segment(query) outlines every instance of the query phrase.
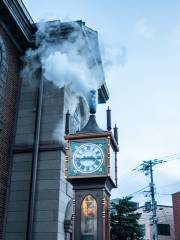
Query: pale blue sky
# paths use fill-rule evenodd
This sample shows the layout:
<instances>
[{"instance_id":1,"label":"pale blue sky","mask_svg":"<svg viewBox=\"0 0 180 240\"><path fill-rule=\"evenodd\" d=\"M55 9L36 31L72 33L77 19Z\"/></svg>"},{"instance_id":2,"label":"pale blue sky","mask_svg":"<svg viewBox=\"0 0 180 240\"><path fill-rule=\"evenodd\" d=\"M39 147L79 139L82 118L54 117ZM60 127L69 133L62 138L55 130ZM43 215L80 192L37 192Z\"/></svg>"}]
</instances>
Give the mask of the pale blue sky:
<instances>
[{"instance_id":1,"label":"pale blue sky","mask_svg":"<svg viewBox=\"0 0 180 240\"><path fill-rule=\"evenodd\" d=\"M119 188L113 191L113 197L118 197L130 194L148 185L147 178L143 177L143 174L130 172L143 160L147 160L166 156L180 152L180 13L180 1L168 0L110 0L53 0L49 1L39 0L23 0L34 21L59 19L63 21L81 19L86 22L86 25L98 31L100 40L107 48L119 50L126 49L126 55L120 62L114 60L111 68L105 69L106 75L106 79L110 93L110 99L109 104L112 110L113 119L118 125L120 132L119 137L120 147L120 151L118 159L119 173ZM157 192L166 194L170 194L180 190L180 159L169 162L159 167L155 171L155 180L157 184ZM99 125L105 126L105 116L104 109L108 106L100 106L98 114ZM171 204L171 197L167 195L158 195L158 202L162 204ZM145 200L142 194L137 194L134 199L139 200L142 205ZM124 64L120 63L123 60Z\"/></svg>"}]
</instances>

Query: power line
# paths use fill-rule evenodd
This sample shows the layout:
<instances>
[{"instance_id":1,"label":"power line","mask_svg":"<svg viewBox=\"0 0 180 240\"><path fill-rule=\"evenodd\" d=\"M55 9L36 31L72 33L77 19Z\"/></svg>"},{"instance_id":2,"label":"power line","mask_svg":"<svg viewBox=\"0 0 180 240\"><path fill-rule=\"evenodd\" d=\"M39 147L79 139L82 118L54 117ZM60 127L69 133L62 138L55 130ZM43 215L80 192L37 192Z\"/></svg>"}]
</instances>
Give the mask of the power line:
<instances>
[{"instance_id":1,"label":"power line","mask_svg":"<svg viewBox=\"0 0 180 240\"><path fill-rule=\"evenodd\" d=\"M132 193L126 196L128 197L136 194L137 193L144 191L143 190L148 188L150 186L147 186L139 190L137 190L137 191Z\"/></svg>"},{"instance_id":2,"label":"power line","mask_svg":"<svg viewBox=\"0 0 180 240\"><path fill-rule=\"evenodd\" d=\"M171 184L161 185L155 188L157 188L157 189L169 186L179 185L180 187L180 181L178 182L176 182Z\"/></svg>"},{"instance_id":3,"label":"power line","mask_svg":"<svg viewBox=\"0 0 180 240\"><path fill-rule=\"evenodd\" d=\"M166 161L167 163L178 160L180 160L180 156L176 156L178 157L168 158Z\"/></svg>"},{"instance_id":4,"label":"power line","mask_svg":"<svg viewBox=\"0 0 180 240\"><path fill-rule=\"evenodd\" d=\"M163 163L167 162L166 161L158 159L154 159L154 160L143 161L139 166L132 170L135 171L141 171L145 172L145 175L148 175L149 174L150 166L153 167L156 165Z\"/></svg>"},{"instance_id":5,"label":"power line","mask_svg":"<svg viewBox=\"0 0 180 240\"><path fill-rule=\"evenodd\" d=\"M180 157L180 153L177 153L173 154L161 157L161 159L165 159L177 157Z\"/></svg>"},{"instance_id":6,"label":"power line","mask_svg":"<svg viewBox=\"0 0 180 240\"><path fill-rule=\"evenodd\" d=\"M164 163L168 162L167 163L172 161L179 160L180 160L180 153L177 153L173 154L157 158L152 161L159 161ZM143 160L145 161L141 161L143 162L141 163L148 162L148 160ZM134 169L132 170L139 170L136 168ZM140 165L141 167L141 164Z\"/></svg>"},{"instance_id":7,"label":"power line","mask_svg":"<svg viewBox=\"0 0 180 240\"><path fill-rule=\"evenodd\" d=\"M168 155L161 157L157 158L157 160L164 159L166 159L165 163L166 161L167 163L172 161L179 160L180 160L180 153L176 153L174 154ZM120 174L119 178L123 178L131 174L132 170L129 170L125 171L121 176ZM137 170L135 167L133 170ZM160 167L158 166L157 166L155 167ZM143 161L144 162L147 160Z\"/></svg>"},{"instance_id":8,"label":"power line","mask_svg":"<svg viewBox=\"0 0 180 240\"><path fill-rule=\"evenodd\" d=\"M174 154L168 155L157 158L158 159L166 159L168 162L168 159L174 159L175 157L175 160L180 159L180 153L176 153Z\"/></svg>"},{"instance_id":9,"label":"power line","mask_svg":"<svg viewBox=\"0 0 180 240\"><path fill-rule=\"evenodd\" d=\"M156 192L157 195L172 195L172 192L171 194L165 193L158 193Z\"/></svg>"},{"instance_id":10,"label":"power line","mask_svg":"<svg viewBox=\"0 0 180 240\"><path fill-rule=\"evenodd\" d=\"M172 162L175 161L180 160L180 156L179 156L175 158L174 157L172 158L167 158L169 159L163 158L167 160L163 161L167 164ZM154 167L157 168L161 166L159 166Z\"/></svg>"}]
</instances>

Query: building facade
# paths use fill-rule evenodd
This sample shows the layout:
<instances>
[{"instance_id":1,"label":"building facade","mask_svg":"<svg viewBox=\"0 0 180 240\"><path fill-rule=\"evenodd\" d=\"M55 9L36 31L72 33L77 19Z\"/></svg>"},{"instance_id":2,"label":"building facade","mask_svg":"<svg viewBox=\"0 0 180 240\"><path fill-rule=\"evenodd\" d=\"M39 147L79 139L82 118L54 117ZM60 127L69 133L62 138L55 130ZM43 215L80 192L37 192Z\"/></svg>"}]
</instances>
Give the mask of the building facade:
<instances>
[{"instance_id":1,"label":"building facade","mask_svg":"<svg viewBox=\"0 0 180 240\"><path fill-rule=\"evenodd\" d=\"M158 229L158 234L159 240L175 240L174 229L173 209L172 206L157 205L157 209ZM144 211L144 207L139 207L137 210L138 213L141 213L141 216L139 222L143 227L145 235L144 238L144 240L152 240L153 238L153 231L152 216L152 212L150 212Z\"/></svg>"},{"instance_id":2,"label":"building facade","mask_svg":"<svg viewBox=\"0 0 180 240\"><path fill-rule=\"evenodd\" d=\"M24 53L26 47L31 45L30 37L34 30L33 22L28 13L21 9L25 9L23 3L13 1L11 4L7 1L2 0L0 3L0 239L4 238L3 237L4 227L4 221L6 213L7 190L9 182L9 178L12 161L12 148L14 140L15 127L16 123L17 108L21 82L19 75L21 67L21 63L20 58Z\"/></svg>"},{"instance_id":3,"label":"building facade","mask_svg":"<svg viewBox=\"0 0 180 240\"><path fill-rule=\"evenodd\" d=\"M172 196L173 207L174 219L175 236L175 240L180 240L180 192L176 192L178 193L174 193Z\"/></svg>"},{"instance_id":4,"label":"building facade","mask_svg":"<svg viewBox=\"0 0 180 240\"><path fill-rule=\"evenodd\" d=\"M49 239L53 240L70 239L72 230L71 225L72 203L72 187L65 179L64 175L65 149L64 134L65 114L69 108L69 102L71 102L72 94L67 86L59 88L51 81L44 80L42 67L40 63L30 82L25 75L21 79L23 65L21 60L28 48L38 48L35 44L34 37L37 27L34 23L23 4L20 0L14 0L10 6L8 0L1 0L0 5L0 108L0 181L0 239L11 240L23 240L28 239L34 240ZM76 28L73 28L73 23L61 23L60 21L48 22L51 46L61 43L63 44L67 41L69 34L73 34L74 38L81 36L82 43L77 51L82 52L82 48L86 56L88 55L88 65L93 72L93 64L96 64L96 69L98 73L98 78L102 78L102 84L98 89L98 103L105 103L109 97L105 82L101 59L98 44L97 32L89 28L81 21L75 22ZM71 116L71 132L74 132L82 128L88 118L87 103L80 97Z\"/></svg>"}]
</instances>

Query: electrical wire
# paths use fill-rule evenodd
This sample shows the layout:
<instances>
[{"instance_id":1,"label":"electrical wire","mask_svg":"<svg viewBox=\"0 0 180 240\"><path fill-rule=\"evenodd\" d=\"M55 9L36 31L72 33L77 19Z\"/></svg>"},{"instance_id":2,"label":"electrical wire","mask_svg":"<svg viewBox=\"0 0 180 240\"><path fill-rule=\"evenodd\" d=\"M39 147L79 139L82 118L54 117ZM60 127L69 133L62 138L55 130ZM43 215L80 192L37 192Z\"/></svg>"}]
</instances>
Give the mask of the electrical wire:
<instances>
[{"instance_id":1,"label":"electrical wire","mask_svg":"<svg viewBox=\"0 0 180 240\"><path fill-rule=\"evenodd\" d=\"M163 160L164 162L162 163L166 163L177 160L180 160L180 153L177 153L173 154L161 157L154 159L155 160L161 160L159 161ZM156 168L160 166L161 165L158 165L154 166L154 168ZM145 161L141 161L143 162L147 162L149 160L143 160ZM137 168L136 168L132 170L137 170Z\"/></svg>"},{"instance_id":2,"label":"electrical wire","mask_svg":"<svg viewBox=\"0 0 180 240\"><path fill-rule=\"evenodd\" d=\"M161 159L166 159L176 157L180 157L180 153L174 153L176 154L172 154L167 156L162 157Z\"/></svg>"},{"instance_id":3,"label":"electrical wire","mask_svg":"<svg viewBox=\"0 0 180 240\"><path fill-rule=\"evenodd\" d=\"M161 185L157 187L156 185L156 189L165 187L170 186L179 185L180 187L180 180L179 182L171 183L173 184Z\"/></svg>"},{"instance_id":4,"label":"electrical wire","mask_svg":"<svg viewBox=\"0 0 180 240\"><path fill-rule=\"evenodd\" d=\"M145 189L149 188L149 186L145 186L147 187L143 187L142 189L138 190L137 191L132 193L126 196L128 197L132 196L138 193L143 191Z\"/></svg>"},{"instance_id":5,"label":"electrical wire","mask_svg":"<svg viewBox=\"0 0 180 240\"><path fill-rule=\"evenodd\" d=\"M161 195L172 195L172 193L160 193L156 192L156 194Z\"/></svg>"}]
</instances>

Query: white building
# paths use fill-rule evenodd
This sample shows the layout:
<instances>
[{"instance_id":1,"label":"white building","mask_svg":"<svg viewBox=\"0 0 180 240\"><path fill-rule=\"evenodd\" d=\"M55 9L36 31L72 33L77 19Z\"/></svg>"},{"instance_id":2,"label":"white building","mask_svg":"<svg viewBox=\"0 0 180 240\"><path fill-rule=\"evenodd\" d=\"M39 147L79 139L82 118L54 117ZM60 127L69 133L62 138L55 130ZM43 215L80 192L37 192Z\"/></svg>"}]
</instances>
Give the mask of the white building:
<instances>
[{"instance_id":1,"label":"white building","mask_svg":"<svg viewBox=\"0 0 180 240\"><path fill-rule=\"evenodd\" d=\"M158 232L159 240L175 240L174 229L173 210L172 206L170 206L158 205L157 208L158 228ZM144 211L144 206L140 207L137 210L138 213L141 213L141 217L140 218L139 223L143 225L145 233L144 240L153 240L153 233L152 216L152 212L148 212Z\"/></svg>"}]
</instances>

